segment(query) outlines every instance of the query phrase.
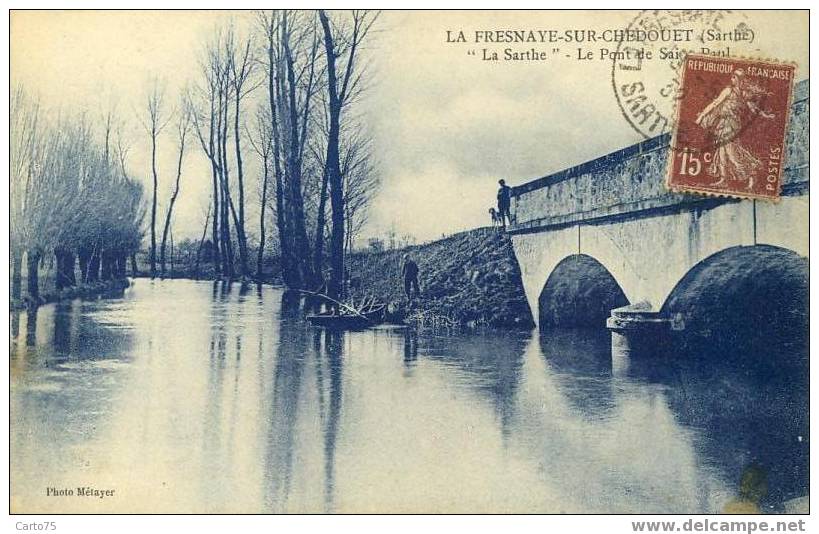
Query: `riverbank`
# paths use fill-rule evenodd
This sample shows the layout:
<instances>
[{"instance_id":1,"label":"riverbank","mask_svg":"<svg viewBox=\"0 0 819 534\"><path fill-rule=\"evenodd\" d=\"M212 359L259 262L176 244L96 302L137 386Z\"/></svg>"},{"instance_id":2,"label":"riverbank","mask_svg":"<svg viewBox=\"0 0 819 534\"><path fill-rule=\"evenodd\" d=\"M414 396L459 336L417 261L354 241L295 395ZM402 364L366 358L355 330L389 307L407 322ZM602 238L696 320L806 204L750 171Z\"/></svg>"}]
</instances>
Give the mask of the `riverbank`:
<instances>
[{"instance_id":1,"label":"riverbank","mask_svg":"<svg viewBox=\"0 0 819 534\"><path fill-rule=\"evenodd\" d=\"M459 233L430 243L383 251L359 251L348 255L349 293L351 298L357 300L368 297L391 304L411 321L427 324L474 327L485 326L502 329L529 330L535 326L523 288L520 271L510 238L499 229L485 227ZM421 298L409 304L404 294L401 268L404 254L410 254L420 269ZM194 278L187 272L179 270L168 271L161 279L183 279L215 280L215 274L205 264L200 271L200 276ZM272 265L269 271L277 274L265 276L260 282L265 285L280 286L281 281ZM149 277L148 272L143 270L137 277Z\"/></svg>"},{"instance_id":2,"label":"riverbank","mask_svg":"<svg viewBox=\"0 0 819 534\"><path fill-rule=\"evenodd\" d=\"M509 237L497 228L480 228L459 233L432 243L385 251L370 251L351 254L349 258L350 292L354 298L373 296L382 301L407 306L401 275L401 267L404 254L409 254L420 267L421 298L409 308L409 316L441 318L445 323L469 326L487 326L506 329L532 329L534 322L524 292L520 271Z\"/></svg>"},{"instance_id":3,"label":"riverbank","mask_svg":"<svg viewBox=\"0 0 819 534\"><path fill-rule=\"evenodd\" d=\"M86 298L100 296L121 291L130 286L129 279L113 279L115 280L100 281L68 287L61 290L42 291L37 299L33 299L28 296L10 301L10 310L16 310L25 309L29 307L34 307L51 303L78 298Z\"/></svg>"}]
</instances>

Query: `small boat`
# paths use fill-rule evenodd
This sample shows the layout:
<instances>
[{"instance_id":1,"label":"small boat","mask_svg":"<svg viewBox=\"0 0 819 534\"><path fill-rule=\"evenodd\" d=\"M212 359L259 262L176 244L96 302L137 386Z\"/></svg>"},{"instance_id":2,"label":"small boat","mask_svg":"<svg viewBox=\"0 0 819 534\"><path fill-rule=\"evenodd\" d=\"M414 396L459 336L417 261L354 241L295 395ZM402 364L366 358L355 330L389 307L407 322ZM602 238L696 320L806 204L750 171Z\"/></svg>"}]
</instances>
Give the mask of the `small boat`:
<instances>
[{"instance_id":1,"label":"small boat","mask_svg":"<svg viewBox=\"0 0 819 534\"><path fill-rule=\"evenodd\" d=\"M352 309L348 310L343 309L340 313L332 312L326 313L308 314L306 318L311 324L328 328L342 330L350 330L361 329L377 325L383 322L386 305L382 304L371 305L364 309L356 311Z\"/></svg>"}]
</instances>

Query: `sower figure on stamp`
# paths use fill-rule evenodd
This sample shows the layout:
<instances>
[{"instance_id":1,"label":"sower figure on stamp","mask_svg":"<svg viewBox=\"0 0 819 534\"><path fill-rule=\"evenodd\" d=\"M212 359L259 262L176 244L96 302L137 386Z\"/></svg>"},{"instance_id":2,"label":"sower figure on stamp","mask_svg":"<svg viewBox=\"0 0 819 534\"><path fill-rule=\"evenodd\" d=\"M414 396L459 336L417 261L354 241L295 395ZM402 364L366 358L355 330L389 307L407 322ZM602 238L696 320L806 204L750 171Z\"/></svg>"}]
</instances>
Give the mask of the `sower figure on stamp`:
<instances>
[{"instance_id":1,"label":"sower figure on stamp","mask_svg":"<svg viewBox=\"0 0 819 534\"><path fill-rule=\"evenodd\" d=\"M507 186L504 179L499 180L500 187L497 194L498 210L502 227L505 231L507 218L511 223L510 205L511 203L511 188Z\"/></svg>"},{"instance_id":2,"label":"sower figure on stamp","mask_svg":"<svg viewBox=\"0 0 819 534\"><path fill-rule=\"evenodd\" d=\"M766 119L773 119L775 115L762 109L759 104L760 99L771 94L746 78L742 69L737 69L731 76L731 83L721 91L719 95L700 112L695 122L710 133L717 146L712 162L707 169L709 175L719 179L712 185L719 185L727 181L748 181L747 189L754 188L753 176L762 163L754 154L743 145L739 138L741 131L746 126L745 122L754 119L747 117L746 109L752 113Z\"/></svg>"},{"instance_id":3,"label":"sower figure on stamp","mask_svg":"<svg viewBox=\"0 0 819 534\"><path fill-rule=\"evenodd\" d=\"M413 288L415 293L415 297L420 297L420 291L418 279L419 267L412 259L409 254L405 254L403 258L402 275L405 293L408 301L412 301L413 297Z\"/></svg>"}]
</instances>

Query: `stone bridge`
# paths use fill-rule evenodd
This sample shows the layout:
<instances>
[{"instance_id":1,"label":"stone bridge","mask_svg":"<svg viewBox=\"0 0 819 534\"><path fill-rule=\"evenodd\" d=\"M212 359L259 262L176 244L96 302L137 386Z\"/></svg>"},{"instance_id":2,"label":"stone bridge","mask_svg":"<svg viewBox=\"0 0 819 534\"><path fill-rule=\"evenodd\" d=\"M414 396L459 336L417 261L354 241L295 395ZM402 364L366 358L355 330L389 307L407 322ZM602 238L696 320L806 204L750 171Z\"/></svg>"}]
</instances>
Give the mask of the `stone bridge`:
<instances>
[{"instance_id":1,"label":"stone bridge","mask_svg":"<svg viewBox=\"0 0 819 534\"><path fill-rule=\"evenodd\" d=\"M669 135L656 137L582 164L514 187L512 193L512 224L508 230L520 265L524 287L535 320L543 327L548 323L545 311L564 304L560 302L545 302L548 284L571 258L582 258L613 279L621 294L610 302L618 309L607 322L612 331L627 329L629 314L643 322L667 321L670 304L686 286L694 283L697 273L709 268L718 270L721 259L747 253L763 260L782 254L799 258L807 267L809 203L808 142L809 103L808 84L806 80L796 85L786 144L786 157L781 201L776 204L764 201L736 200L671 193L664 187ZM598 295L592 288L586 295Z\"/></svg>"}]
</instances>

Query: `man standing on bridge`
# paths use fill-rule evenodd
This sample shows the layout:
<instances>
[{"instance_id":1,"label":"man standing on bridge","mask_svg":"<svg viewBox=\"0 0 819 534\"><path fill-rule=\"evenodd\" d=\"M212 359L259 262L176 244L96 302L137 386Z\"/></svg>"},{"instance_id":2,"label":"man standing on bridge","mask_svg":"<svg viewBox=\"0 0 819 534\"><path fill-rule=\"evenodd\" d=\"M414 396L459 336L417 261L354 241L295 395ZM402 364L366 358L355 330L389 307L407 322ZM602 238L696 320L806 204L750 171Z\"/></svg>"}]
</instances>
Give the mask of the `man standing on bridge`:
<instances>
[{"instance_id":1,"label":"man standing on bridge","mask_svg":"<svg viewBox=\"0 0 819 534\"><path fill-rule=\"evenodd\" d=\"M511 223L510 205L511 203L511 188L507 186L504 179L500 179L499 182L500 187L497 195L498 209L503 229L505 230L507 218Z\"/></svg>"}]
</instances>

